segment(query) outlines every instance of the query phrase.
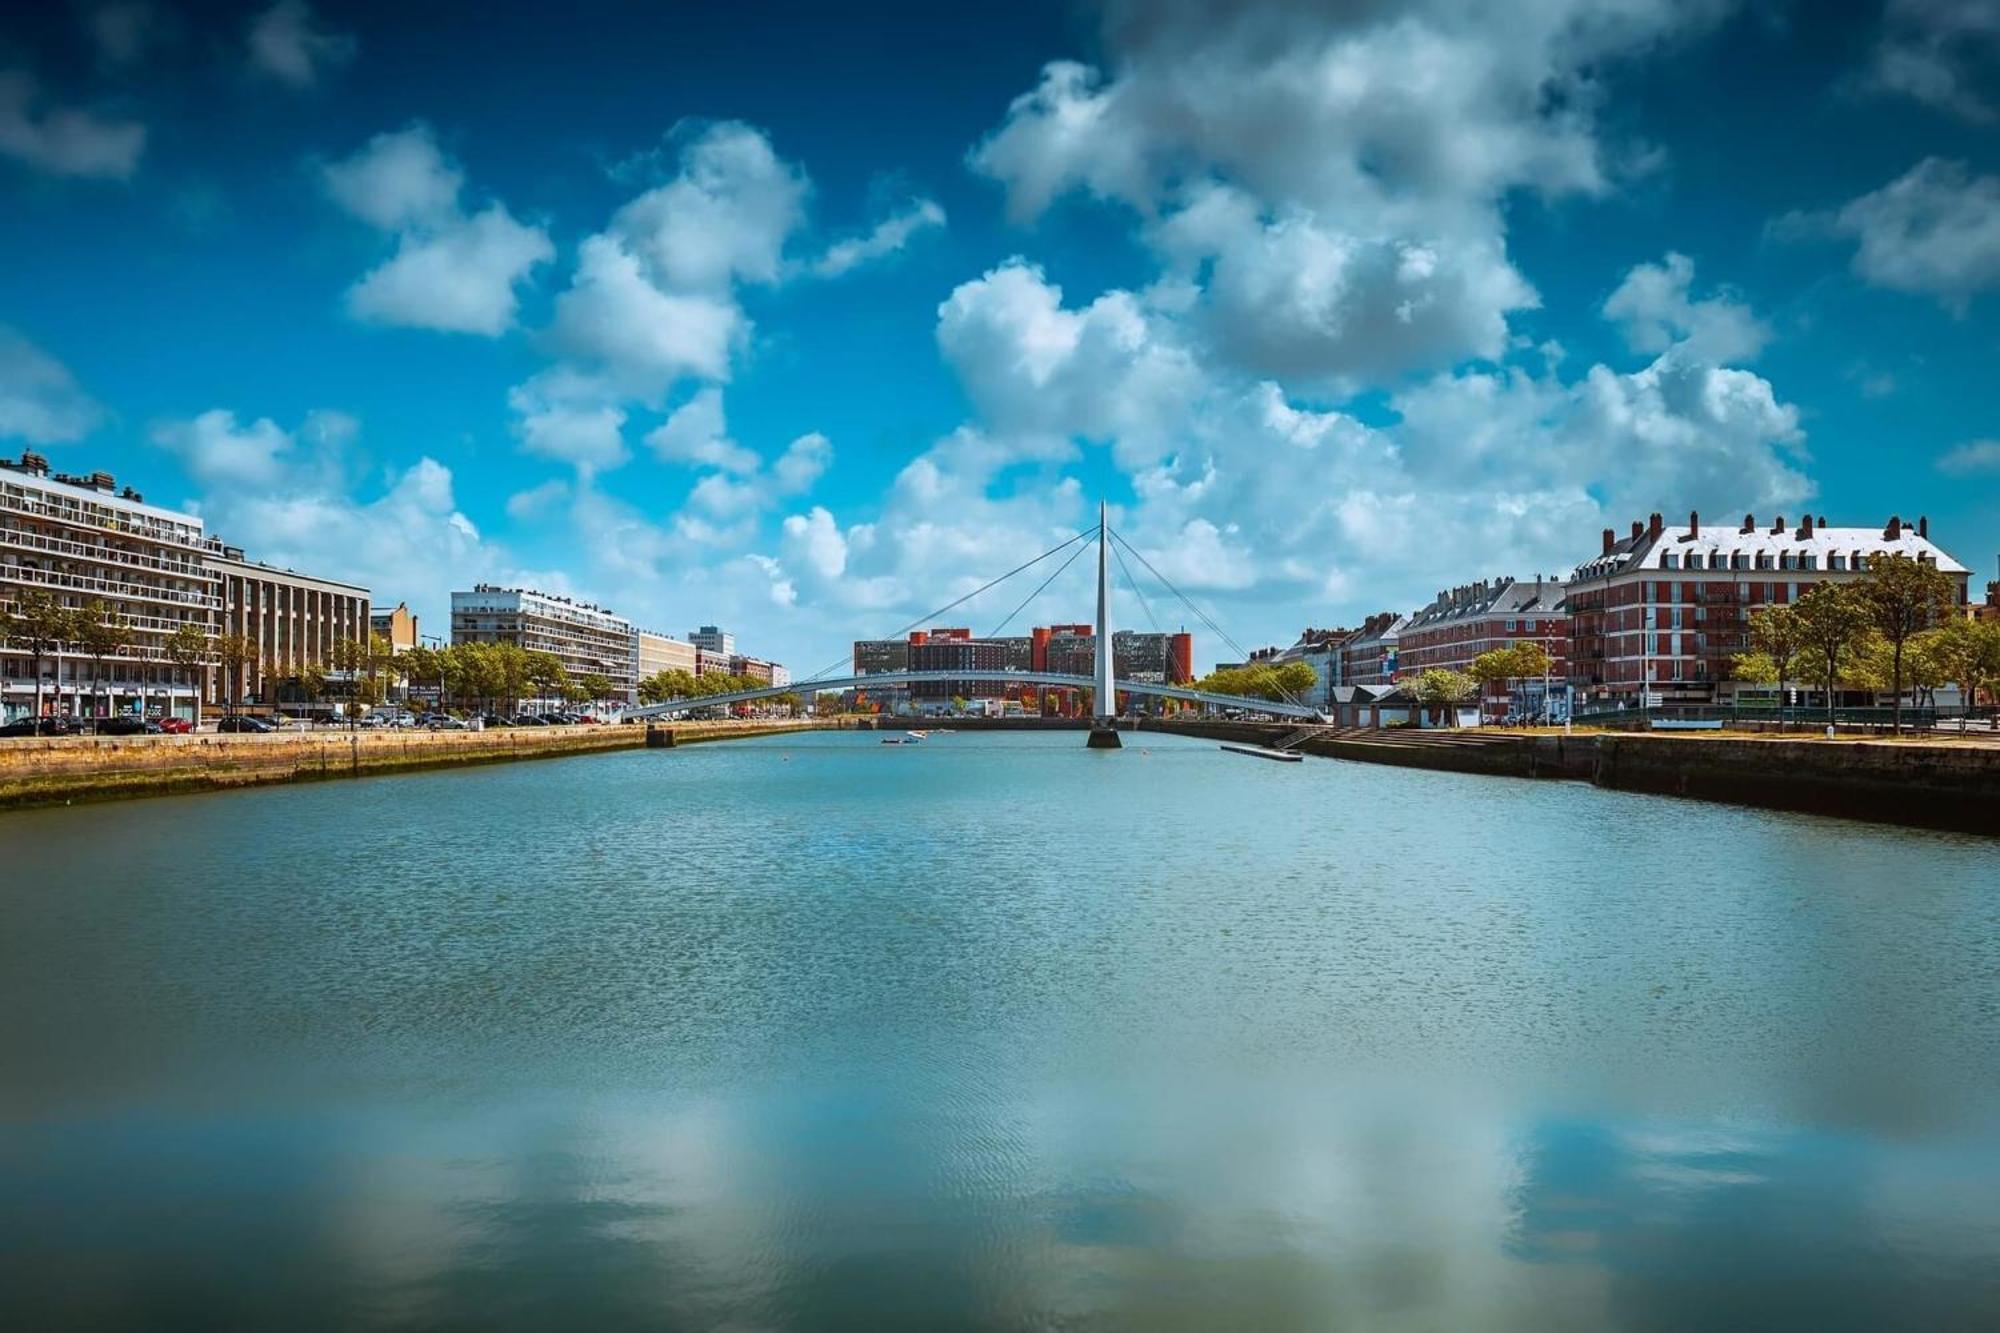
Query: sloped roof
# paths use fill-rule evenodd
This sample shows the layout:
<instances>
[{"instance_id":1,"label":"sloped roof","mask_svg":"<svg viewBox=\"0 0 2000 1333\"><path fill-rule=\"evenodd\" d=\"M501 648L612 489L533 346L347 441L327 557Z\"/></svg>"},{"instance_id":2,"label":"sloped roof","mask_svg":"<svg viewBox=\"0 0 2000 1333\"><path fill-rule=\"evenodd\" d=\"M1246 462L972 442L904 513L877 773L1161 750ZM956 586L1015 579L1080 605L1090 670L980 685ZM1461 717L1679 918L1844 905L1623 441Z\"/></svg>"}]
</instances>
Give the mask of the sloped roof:
<instances>
[{"instance_id":1,"label":"sloped roof","mask_svg":"<svg viewBox=\"0 0 2000 1333\"><path fill-rule=\"evenodd\" d=\"M1677 562L1685 567L1687 554L1700 553L1706 568L1712 555L1721 554L1726 562L1739 553L1751 569L1756 569L1758 555L1769 555L1776 565L1781 554L1813 553L1819 571L1828 569L1828 556L1839 555L1851 560L1855 555L1896 554L1936 561L1938 569L1955 574L1969 573L1968 569L1912 526L1902 526L1897 537L1890 538L1885 527L1814 526L1808 535L1801 524L1777 531L1759 526L1747 533L1730 524L1713 527L1701 523L1698 533L1686 525L1665 525L1656 539L1649 532L1615 541L1611 552L1578 565L1570 582L1635 571L1664 569L1663 557L1672 554L1683 558Z\"/></svg>"}]
</instances>

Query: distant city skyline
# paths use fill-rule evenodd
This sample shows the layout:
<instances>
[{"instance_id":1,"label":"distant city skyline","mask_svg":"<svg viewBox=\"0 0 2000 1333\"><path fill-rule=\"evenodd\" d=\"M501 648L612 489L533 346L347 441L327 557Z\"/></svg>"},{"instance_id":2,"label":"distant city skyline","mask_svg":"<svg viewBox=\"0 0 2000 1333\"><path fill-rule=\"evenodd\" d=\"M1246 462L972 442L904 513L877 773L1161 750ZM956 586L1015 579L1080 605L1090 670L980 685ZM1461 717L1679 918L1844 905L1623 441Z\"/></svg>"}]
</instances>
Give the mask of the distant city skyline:
<instances>
[{"instance_id":1,"label":"distant city skyline","mask_svg":"<svg viewBox=\"0 0 2000 1333\"><path fill-rule=\"evenodd\" d=\"M1997 39L1988 6L1555 0L1524 7L1127 4L871 10L867 22L819 7L548 12L282 3L41 5L0 22L0 298L0 451L36 450L65 472L104 470L262 561L352 583L444 627L452 590L490 581L580 597L678 637L709 623L805 673L1093 523L1099 497L1132 543L1251 647L1425 602L1468 579L1566 573L1635 517L1820 515L1861 528L1916 518L1983 583L2000 548L2000 433L1988 384L2000 342L2000 153L1992 137ZM1079 561L1022 621L1089 619L1089 574ZM943 621L983 630L1012 607L978 600ZM1198 667L1229 651L1206 636Z\"/></svg>"}]
</instances>

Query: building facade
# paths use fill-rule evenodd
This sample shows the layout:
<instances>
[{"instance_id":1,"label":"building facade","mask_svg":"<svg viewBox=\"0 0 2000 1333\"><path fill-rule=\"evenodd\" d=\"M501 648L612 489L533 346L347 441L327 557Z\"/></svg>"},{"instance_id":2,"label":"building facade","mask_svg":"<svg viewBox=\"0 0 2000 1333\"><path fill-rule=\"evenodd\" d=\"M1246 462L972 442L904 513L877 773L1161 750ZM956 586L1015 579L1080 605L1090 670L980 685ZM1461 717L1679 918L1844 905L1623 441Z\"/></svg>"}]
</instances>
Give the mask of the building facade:
<instances>
[{"instance_id":1,"label":"building facade","mask_svg":"<svg viewBox=\"0 0 2000 1333\"><path fill-rule=\"evenodd\" d=\"M1793 526L1780 515L1767 529L1747 514L1740 526L1706 527L1694 512L1686 525L1668 526L1656 512L1621 538L1612 528L1603 530L1600 555L1576 568L1565 589L1572 620L1572 678L1581 706L1726 703L1734 698L1733 658L1750 649L1749 615L1761 606L1794 604L1814 586L1862 579L1876 555L1899 554L1935 565L1954 580L1958 605L1965 606L1969 571L1930 540L1926 518L1908 526L1892 516L1883 527L1835 527L1809 515Z\"/></svg>"},{"instance_id":2,"label":"building facade","mask_svg":"<svg viewBox=\"0 0 2000 1333\"><path fill-rule=\"evenodd\" d=\"M688 639L696 647L718 658L729 658L736 654L736 636L712 625L705 625L690 633Z\"/></svg>"},{"instance_id":3,"label":"building facade","mask_svg":"<svg viewBox=\"0 0 2000 1333\"><path fill-rule=\"evenodd\" d=\"M197 717L206 669L176 667L165 653L166 639L187 624L213 635L220 606L219 580L203 559L206 537L199 517L147 504L132 489L119 490L109 473L75 477L51 473L43 456L25 452L18 463L0 459L0 605L14 610L25 592L48 592L65 608L77 611L98 600L133 632L131 645L106 657L100 683L96 663L73 644L61 644L41 662L42 712L80 715L137 711L192 720ZM11 640L0 646L0 713L9 719L32 712L36 691L35 664L25 645Z\"/></svg>"},{"instance_id":4,"label":"building facade","mask_svg":"<svg viewBox=\"0 0 2000 1333\"><path fill-rule=\"evenodd\" d=\"M637 643L637 677L642 680L666 671L684 671L691 675L697 674L697 649L690 641L639 629L636 633Z\"/></svg>"},{"instance_id":5,"label":"building facade","mask_svg":"<svg viewBox=\"0 0 2000 1333\"><path fill-rule=\"evenodd\" d=\"M301 714L325 709L305 692L287 684L310 670L325 675L334 672L335 646L345 641L366 644L372 621L368 589L249 561L241 550L211 539L204 552L206 566L221 578L220 634L247 638L256 651L240 672L219 670L213 673L207 702L218 708L232 702Z\"/></svg>"},{"instance_id":6,"label":"building facade","mask_svg":"<svg viewBox=\"0 0 2000 1333\"><path fill-rule=\"evenodd\" d=\"M600 674L612 681L611 699L635 704L639 664L638 633L627 619L595 605L533 590L481 584L471 590L452 592L452 643L511 643L527 651L553 654L573 681L590 674Z\"/></svg>"},{"instance_id":7,"label":"building facade","mask_svg":"<svg viewBox=\"0 0 2000 1333\"><path fill-rule=\"evenodd\" d=\"M1439 592L1433 602L1409 616L1397 634L1398 673L1406 678L1434 668L1468 672L1474 659L1483 653L1530 641L1541 646L1553 660L1546 685L1567 684L1570 643L1570 622L1564 582L1539 576L1532 582L1502 576ZM1544 681L1494 682L1484 685L1480 695L1481 720L1495 723L1513 714L1562 716L1553 698L1543 698Z\"/></svg>"},{"instance_id":8,"label":"building facade","mask_svg":"<svg viewBox=\"0 0 2000 1333\"><path fill-rule=\"evenodd\" d=\"M1399 669L1398 646L1400 631L1407 618L1395 612L1383 612L1367 617L1359 631L1340 645L1342 684L1364 686L1388 685L1395 680Z\"/></svg>"},{"instance_id":9,"label":"building facade","mask_svg":"<svg viewBox=\"0 0 2000 1333\"><path fill-rule=\"evenodd\" d=\"M400 654L417 647L420 642L418 617L409 610L406 603L400 602L393 608L371 610L370 616L371 633L381 636L390 645L392 652Z\"/></svg>"}]
</instances>

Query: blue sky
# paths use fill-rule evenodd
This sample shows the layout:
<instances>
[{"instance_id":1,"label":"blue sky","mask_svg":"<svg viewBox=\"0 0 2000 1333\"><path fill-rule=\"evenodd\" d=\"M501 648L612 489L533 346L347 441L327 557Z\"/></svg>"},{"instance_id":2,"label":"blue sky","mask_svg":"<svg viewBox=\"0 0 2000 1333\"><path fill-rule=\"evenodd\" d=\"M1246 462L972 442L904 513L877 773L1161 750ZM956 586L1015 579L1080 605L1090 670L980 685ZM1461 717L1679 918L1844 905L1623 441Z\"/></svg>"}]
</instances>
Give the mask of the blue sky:
<instances>
[{"instance_id":1,"label":"blue sky","mask_svg":"<svg viewBox=\"0 0 2000 1333\"><path fill-rule=\"evenodd\" d=\"M1245 645L1420 602L1450 582L1566 568L1644 513L1823 513L1838 524L1926 513L1948 550L1985 572L2000 549L2000 429L1992 408L2000 254L2000 3L1743 4L1719 0L1522 0L1521 4L962 6L570 7L204 5L78 0L0 19L0 448L37 447L66 469L106 468L267 560L361 581L443 629L449 588L497 578L577 592L669 631L725 622L748 647L811 670L1081 528L1104 497L1121 529ZM1081 561L1023 619L1076 620L1088 611ZM948 618L990 629L1026 591L992 594ZM1201 633L1198 658L1231 655Z\"/></svg>"}]
</instances>

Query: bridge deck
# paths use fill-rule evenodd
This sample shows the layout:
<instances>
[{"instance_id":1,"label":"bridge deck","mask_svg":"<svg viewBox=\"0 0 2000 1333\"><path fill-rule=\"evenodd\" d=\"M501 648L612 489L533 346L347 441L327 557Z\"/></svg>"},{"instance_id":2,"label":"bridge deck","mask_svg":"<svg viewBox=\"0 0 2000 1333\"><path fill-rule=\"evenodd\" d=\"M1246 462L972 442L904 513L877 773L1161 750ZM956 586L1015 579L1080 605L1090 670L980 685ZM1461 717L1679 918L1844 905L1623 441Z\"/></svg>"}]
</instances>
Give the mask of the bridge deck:
<instances>
[{"instance_id":1,"label":"bridge deck","mask_svg":"<svg viewBox=\"0 0 2000 1333\"><path fill-rule=\"evenodd\" d=\"M709 707L722 707L799 692L900 686L912 684L975 681L1076 689L1096 688L1092 677L1042 672L953 670L928 672L890 672L830 678L701 697L678 699L628 710L625 716L640 719L670 716ZM1215 693L1150 682L1118 680L1113 685L1117 692L1171 699L1317 721L1324 720L1321 712L1306 705Z\"/></svg>"}]
</instances>

